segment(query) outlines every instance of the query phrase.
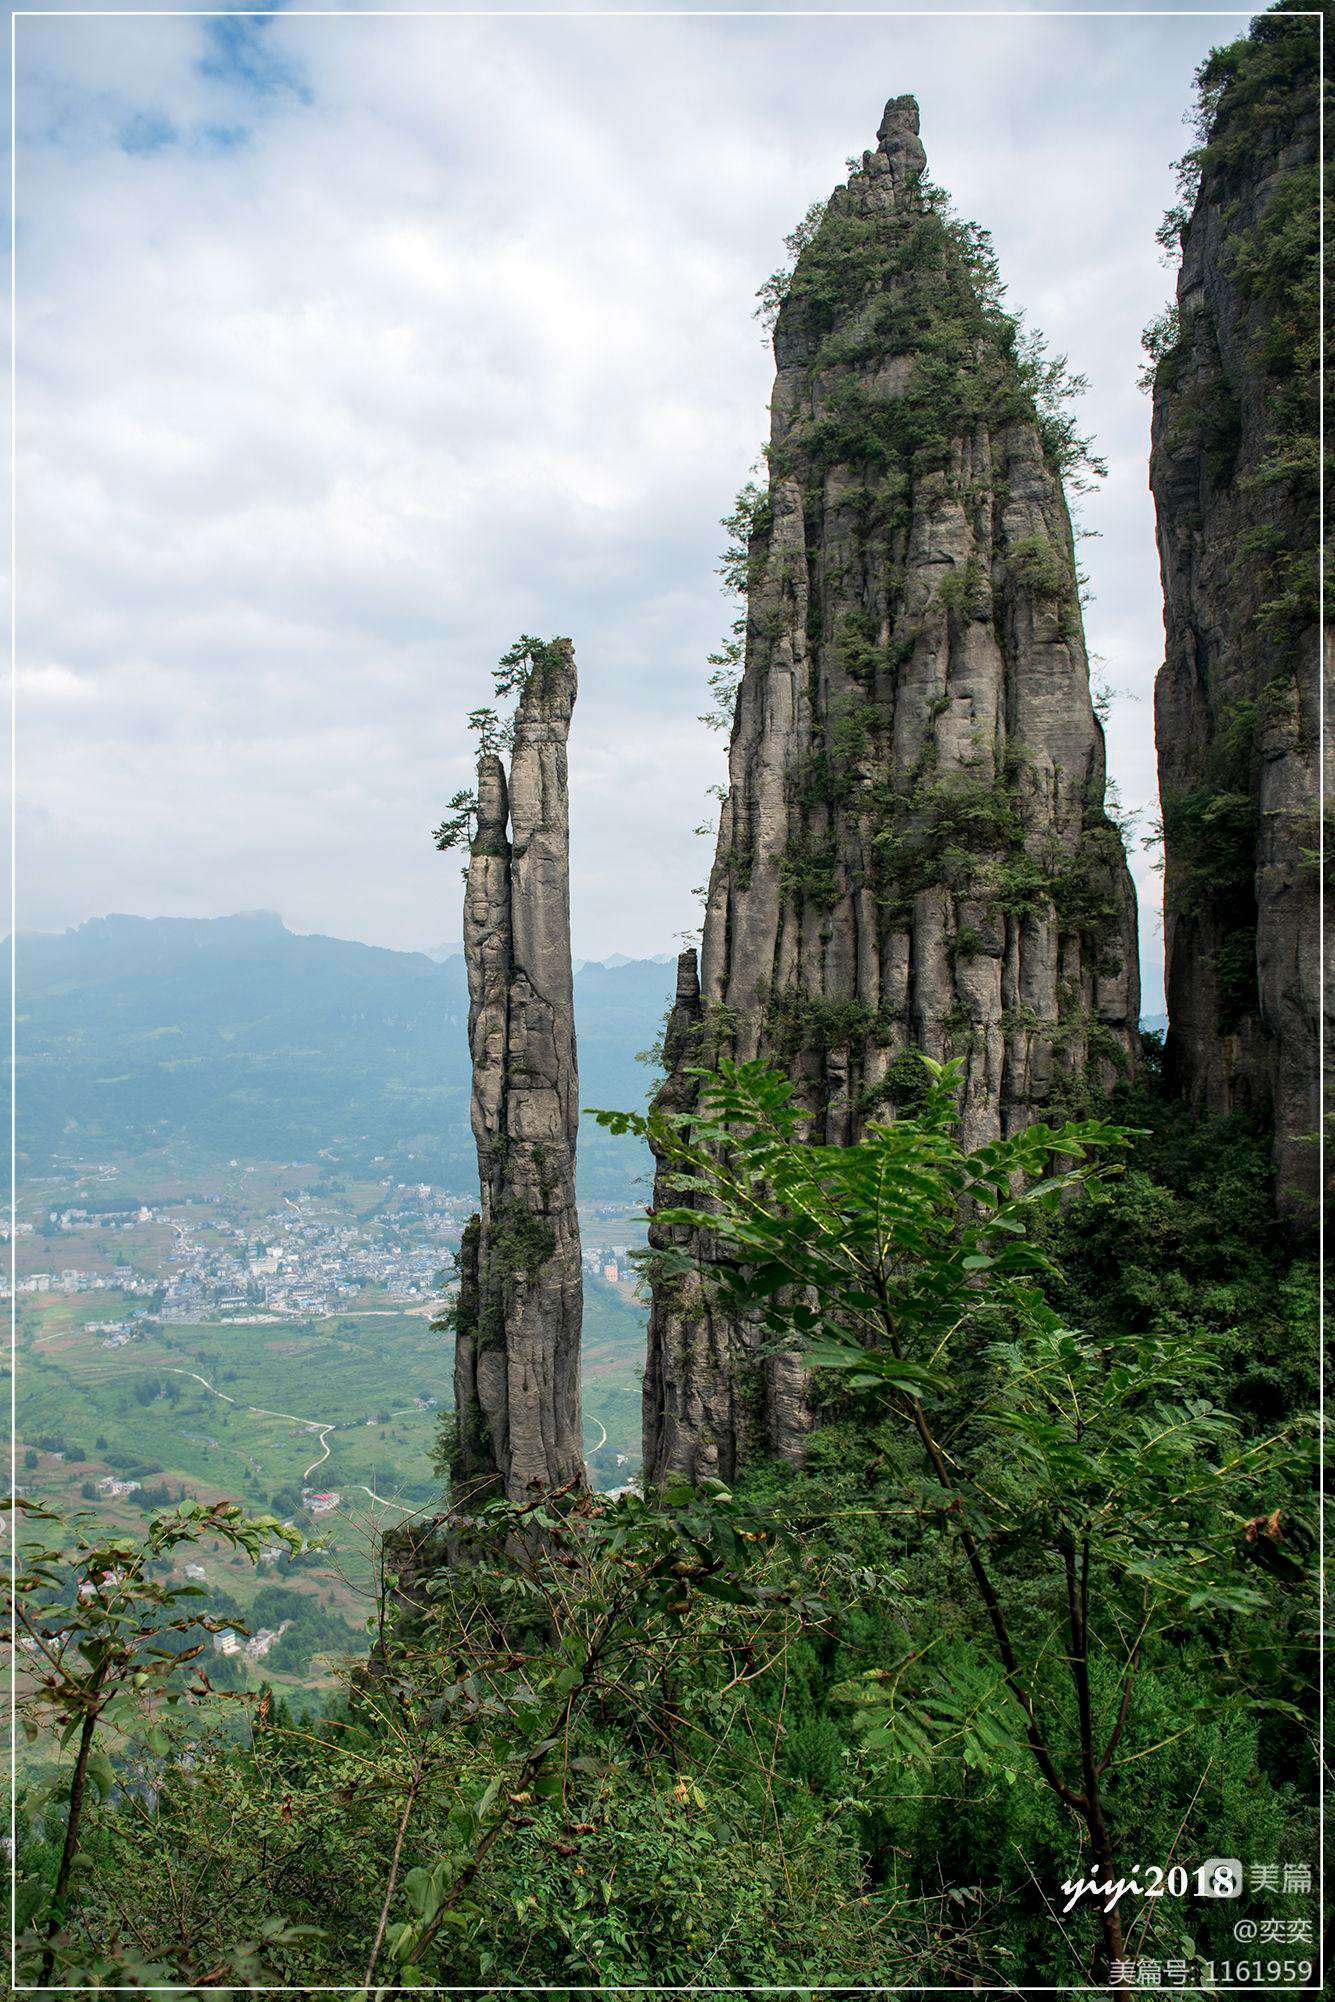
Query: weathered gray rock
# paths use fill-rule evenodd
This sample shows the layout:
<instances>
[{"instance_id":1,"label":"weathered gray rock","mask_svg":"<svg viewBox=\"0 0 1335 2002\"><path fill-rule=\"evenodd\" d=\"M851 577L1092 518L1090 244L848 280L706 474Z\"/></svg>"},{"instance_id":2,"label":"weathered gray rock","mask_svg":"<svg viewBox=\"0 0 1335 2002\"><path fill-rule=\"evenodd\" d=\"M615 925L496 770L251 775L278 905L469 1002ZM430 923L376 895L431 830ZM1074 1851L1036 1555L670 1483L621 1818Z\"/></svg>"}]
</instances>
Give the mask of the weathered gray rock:
<instances>
[{"instance_id":1,"label":"weathered gray rock","mask_svg":"<svg viewBox=\"0 0 1335 2002\"><path fill-rule=\"evenodd\" d=\"M813 1135L843 1144L912 1089L917 1066L895 1060L911 1048L963 1059L962 1122L969 1144L1096 1099L1136 1061L1138 1002L1134 901L1119 834L1105 814L1104 739L1092 710L1072 538L1054 426L1039 419L981 259L925 188L915 100L888 104L876 148L836 193L799 261L776 323L769 490L751 533L746 647L697 980L692 955L683 960L660 1103L680 1110L692 1100L687 1067L714 1052L774 1055L799 1082ZM645 1476L720 1474L762 1453L800 1460L811 1417L799 1358L756 1358L752 1331L721 1320L704 1284L672 1275L655 1283L645 1395ZM707 1223L697 1232L650 1231L660 1248L674 1236L708 1262Z\"/></svg>"},{"instance_id":2,"label":"weathered gray rock","mask_svg":"<svg viewBox=\"0 0 1335 2002\"><path fill-rule=\"evenodd\" d=\"M1319 970L1317 851L1320 647L1317 602L1317 23L1266 16L1228 55L1234 67L1215 108L1197 195L1182 237L1177 330L1156 368L1151 469L1165 598L1166 654L1156 687L1156 726L1165 839L1165 922L1169 1073L1193 1106L1207 1113L1244 1112L1273 1128L1278 1204L1295 1221L1312 1217L1317 1181Z\"/></svg>"},{"instance_id":3,"label":"weathered gray rock","mask_svg":"<svg viewBox=\"0 0 1335 2002\"><path fill-rule=\"evenodd\" d=\"M473 1064L472 1124L478 1153L482 1211L461 1246L456 1335L457 1482L470 1488L493 1479L515 1500L583 1477L580 1401L581 1264L575 1183L578 1095L569 920L567 742L577 683L570 643L554 642L537 657L518 704L508 781L501 757L487 753L479 761L476 831L470 848L463 937L470 992L469 1033Z\"/></svg>"}]
</instances>

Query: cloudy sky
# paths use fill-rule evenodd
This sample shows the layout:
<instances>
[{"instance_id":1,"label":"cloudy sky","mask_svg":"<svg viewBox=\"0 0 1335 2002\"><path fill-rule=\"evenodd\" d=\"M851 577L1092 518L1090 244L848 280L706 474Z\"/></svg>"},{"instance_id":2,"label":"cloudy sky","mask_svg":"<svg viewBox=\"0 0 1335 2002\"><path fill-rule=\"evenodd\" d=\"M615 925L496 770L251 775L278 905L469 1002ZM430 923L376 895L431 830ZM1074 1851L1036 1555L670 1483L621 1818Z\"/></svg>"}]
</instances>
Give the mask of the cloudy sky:
<instances>
[{"instance_id":1,"label":"cloudy sky","mask_svg":"<svg viewBox=\"0 0 1335 2002\"><path fill-rule=\"evenodd\" d=\"M764 438L771 363L751 308L788 229L873 137L887 96L916 93L932 172L994 236L1012 299L1091 380L1085 415L1111 465L1105 489L1086 506L1090 643L1115 691L1109 747L1123 802L1153 819L1152 682L1162 642L1138 334L1171 287L1155 244L1197 61L1246 25L1238 14L952 16L629 13L547 18L284 8L262 18L73 18L52 7L17 21L18 923L53 930L112 909L156 916L276 908L292 926L413 948L458 936L459 874L428 840L446 798L471 777L463 715L488 694L490 663L519 631L571 633L582 673L573 751L575 950L587 956L669 950L692 924L711 844L695 834L722 766L723 743L699 724L707 657L731 615L715 576L723 514ZM1159 1007L1158 879L1138 847L1148 1010Z\"/></svg>"}]
</instances>

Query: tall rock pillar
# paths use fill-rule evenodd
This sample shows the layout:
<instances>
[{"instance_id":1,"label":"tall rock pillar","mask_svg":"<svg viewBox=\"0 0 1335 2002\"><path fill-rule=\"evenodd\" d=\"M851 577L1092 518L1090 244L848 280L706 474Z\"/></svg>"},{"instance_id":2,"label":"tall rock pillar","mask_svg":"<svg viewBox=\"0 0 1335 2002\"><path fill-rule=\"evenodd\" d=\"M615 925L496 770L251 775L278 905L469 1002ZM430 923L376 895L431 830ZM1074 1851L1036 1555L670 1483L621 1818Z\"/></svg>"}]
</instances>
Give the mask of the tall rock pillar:
<instances>
[{"instance_id":1,"label":"tall rock pillar","mask_svg":"<svg viewBox=\"0 0 1335 2002\"><path fill-rule=\"evenodd\" d=\"M1166 650L1156 689L1156 723L1164 835L1168 1069L1184 1096L1203 1113L1243 1112L1272 1129L1279 1207L1297 1220L1313 1217L1317 1188L1319 970L1317 845L1321 636L1318 627L1318 44L1315 18L1270 14L1205 65L1200 78L1207 122L1196 194L1183 230L1176 308L1157 338L1151 469L1165 599Z\"/></svg>"},{"instance_id":2,"label":"tall rock pillar","mask_svg":"<svg viewBox=\"0 0 1335 2002\"><path fill-rule=\"evenodd\" d=\"M580 1398L581 1264L574 1173L579 1101L573 1006L569 908L567 742L577 685L572 648L562 640L537 649L516 712L509 775L499 756L488 751L479 760L476 820L467 873L463 938L470 993L469 1033L473 1067L472 1122L479 1162L482 1209L463 1237L456 1323L455 1397L458 1431L454 1476L461 1486L494 1481L516 1500L583 1476Z\"/></svg>"},{"instance_id":3,"label":"tall rock pillar","mask_svg":"<svg viewBox=\"0 0 1335 2002\"><path fill-rule=\"evenodd\" d=\"M698 968L685 959L665 1048L669 1072L660 1101L681 1110L694 1095L688 1068L723 1054L773 1056L797 1081L815 1138L847 1144L875 1117L911 1106L921 1073L907 1051L963 1059L962 1126L970 1144L1092 1102L1133 1067L1139 1042L1134 898L1118 831L1106 813L1103 733L1092 709L1072 533L1062 482L1075 445L1068 422L1036 398L1036 379L1005 313L987 240L952 220L927 182L915 100L888 103L875 147L831 198L795 263L775 324L769 489L752 518L745 655ZM645 1390L645 1479L732 1472L758 1454L800 1459L810 1416L799 1357L757 1357L752 1331L721 1318L707 1283L675 1273L655 1283ZM708 1223L674 1235L708 1267Z\"/></svg>"}]
</instances>

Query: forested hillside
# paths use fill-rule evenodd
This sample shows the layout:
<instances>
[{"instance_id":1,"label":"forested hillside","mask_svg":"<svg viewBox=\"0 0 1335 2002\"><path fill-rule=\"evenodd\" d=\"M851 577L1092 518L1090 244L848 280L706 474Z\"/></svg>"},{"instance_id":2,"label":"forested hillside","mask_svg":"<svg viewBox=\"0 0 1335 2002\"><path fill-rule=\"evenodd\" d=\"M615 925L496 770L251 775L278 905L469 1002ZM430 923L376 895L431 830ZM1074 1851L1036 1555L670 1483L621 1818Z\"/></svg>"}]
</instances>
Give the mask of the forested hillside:
<instances>
[{"instance_id":1,"label":"forested hillside","mask_svg":"<svg viewBox=\"0 0 1335 2002\"><path fill-rule=\"evenodd\" d=\"M376 1162L459 1192L471 1188L475 1170L468 1120L467 991L462 957L443 960L290 931L270 912L208 920L105 917L59 935L21 934L17 951L20 1175L91 1160L125 1163L144 1156L181 1170L223 1167L232 1157L259 1162L326 1162L361 1170ZM575 978L583 1103L617 1105L642 1101L648 1077L634 1056L655 1041L670 994L670 968L646 960L609 967L588 963ZM644 1161L587 1128L580 1160L582 1194L632 1198Z\"/></svg>"}]
</instances>

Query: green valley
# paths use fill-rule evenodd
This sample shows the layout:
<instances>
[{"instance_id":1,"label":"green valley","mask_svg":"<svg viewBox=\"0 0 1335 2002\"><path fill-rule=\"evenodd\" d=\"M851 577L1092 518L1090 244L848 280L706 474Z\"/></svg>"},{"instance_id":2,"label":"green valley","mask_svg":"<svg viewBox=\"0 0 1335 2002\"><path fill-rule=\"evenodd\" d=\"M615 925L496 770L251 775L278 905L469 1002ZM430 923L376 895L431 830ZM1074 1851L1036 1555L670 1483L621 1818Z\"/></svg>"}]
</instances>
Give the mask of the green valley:
<instances>
[{"instance_id":1,"label":"green valley","mask_svg":"<svg viewBox=\"0 0 1335 2002\"><path fill-rule=\"evenodd\" d=\"M257 1594L282 1582L318 1611L272 1663L256 1661L244 1671L298 1693L328 1681L331 1657L365 1650L378 1533L437 1507L441 1489L431 1461L451 1398L452 1338L432 1330L433 1306L380 1303L300 1320L241 1314L225 1320L134 1319L136 1295L109 1286L78 1294L25 1296L18 1316L18 1485L21 1494L132 1526L171 1499L239 1499L247 1508L297 1523L316 1548L295 1559L277 1556L257 1573L236 1557L209 1559L209 1580L249 1626ZM600 1489L623 1485L638 1469L644 1319L629 1286L587 1273L584 1412L591 1478ZM132 1328L127 1340L104 1332Z\"/></svg>"}]
</instances>

